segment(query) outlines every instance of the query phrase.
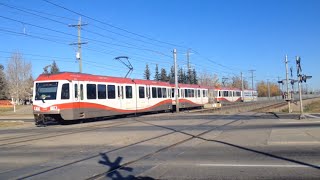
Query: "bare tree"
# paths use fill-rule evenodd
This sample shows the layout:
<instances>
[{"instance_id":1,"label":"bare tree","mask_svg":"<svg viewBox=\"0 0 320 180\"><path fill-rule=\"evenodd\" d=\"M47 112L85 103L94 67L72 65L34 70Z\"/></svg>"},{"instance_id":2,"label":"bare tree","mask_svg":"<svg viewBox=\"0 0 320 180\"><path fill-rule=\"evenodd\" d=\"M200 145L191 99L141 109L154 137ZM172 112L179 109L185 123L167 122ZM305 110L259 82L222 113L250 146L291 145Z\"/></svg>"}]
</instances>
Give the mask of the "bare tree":
<instances>
[{"instance_id":1,"label":"bare tree","mask_svg":"<svg viewBox=\"0 0 320 180\"><path fill-rule=\"evenodd\" d=\"M219 83L219 79L217 75L215 74L211 74L205 71L201 73L199 73L198 80L199 85L207 86L216 87L220 87L221 85Z\"/></svg>"},{"instance_id":2,"label":"bare tree","mask_svg":"<svg viewBox=\"0 0 320 180\"><path fill-rule=\"evenodd\" d=\"M7 99L8 92L7 87L7 83L4 71L4 66L0 64L0 100L5 99Z\"/></svg>"},{"instance_id":3,"label":"bare tree","mask_svg":"<svg viewBox=\"0 0 320 180\"><path fill-rule=\"evenodd\" d=\"M22 55L18 52L14 52L11 56L7 66L7 78L9 94L17 104L21 102L19 101L29 98L30 96L32 85L31 80L30 82L30 77L32 77L31 68L32 68L31 63L26 62L23 58Z\"/></svg>"},{"instance_id":4,"label":"bare tree","mask_svg":"<svg viewBox=\"0 0 320 180\"><path fill-rule=\"evenodd\" d=\"M242 88L242 84L241 79L239 76L234 76L231 78L232 82L230 85L230 87L241 89ZM244 80L243 81L243 85L244 89L248 89L248 81Z\"/></svg>"}]
</instances>

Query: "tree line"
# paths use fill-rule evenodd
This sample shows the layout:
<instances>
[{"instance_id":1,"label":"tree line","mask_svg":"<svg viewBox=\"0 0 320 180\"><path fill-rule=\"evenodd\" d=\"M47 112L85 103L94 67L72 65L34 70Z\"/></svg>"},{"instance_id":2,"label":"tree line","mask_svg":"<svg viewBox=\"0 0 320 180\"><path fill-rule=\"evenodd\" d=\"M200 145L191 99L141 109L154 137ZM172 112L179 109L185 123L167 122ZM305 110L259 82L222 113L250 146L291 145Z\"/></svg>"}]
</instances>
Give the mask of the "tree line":
<instances>
[{"instance_id":1,"label":"tree line","mask_svg":"<svg viewBox=\"0 0 320 180\"><path fill-rule=\"evenodd\" d=\"M174 66L171 66L169 74L165 68L161 68L160 72L159 69L158 64L156 64L156 65L153 78L152 80L157 81L168 82L172 84L175 82L175 77ZM199 81L196 70L195 69L191 69L189 68L186 72L183 68L179 68L178 73L178 83L191 84L199 84ZM151 80L151 72L149 67L147 63L146 65L143 77L147 80Z\"/></svg>"}]
</instances>

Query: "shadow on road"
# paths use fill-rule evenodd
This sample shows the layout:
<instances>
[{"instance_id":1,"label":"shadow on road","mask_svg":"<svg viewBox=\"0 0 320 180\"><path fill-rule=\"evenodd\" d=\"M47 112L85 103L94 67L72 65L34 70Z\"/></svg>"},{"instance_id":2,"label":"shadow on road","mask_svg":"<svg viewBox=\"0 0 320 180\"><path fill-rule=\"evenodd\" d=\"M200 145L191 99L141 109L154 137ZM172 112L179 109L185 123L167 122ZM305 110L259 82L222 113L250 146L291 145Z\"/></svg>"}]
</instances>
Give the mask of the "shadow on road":
<instances>
[{"instance_id":1,"label":"shadow on road","mask_svg":"<svg viewBox=\"0 0 320 180\"><path fill-rule=\"evenodd\" d=\"M133 172L133 168L126 166L121 165L121 163L123 159L122 157L117 157L115 161L113 162L112 163L106 153L100 153L102 160L99 161L99 164L101 164L107 167L108 169L109 170L105 173L107 177L113 180L154 180L154 179L150 177L147 177L135 176L129 174ZM122 171L123 173L120 172ZM128 174L130 175L127 175Z\"/></svg>"}]
</instances>

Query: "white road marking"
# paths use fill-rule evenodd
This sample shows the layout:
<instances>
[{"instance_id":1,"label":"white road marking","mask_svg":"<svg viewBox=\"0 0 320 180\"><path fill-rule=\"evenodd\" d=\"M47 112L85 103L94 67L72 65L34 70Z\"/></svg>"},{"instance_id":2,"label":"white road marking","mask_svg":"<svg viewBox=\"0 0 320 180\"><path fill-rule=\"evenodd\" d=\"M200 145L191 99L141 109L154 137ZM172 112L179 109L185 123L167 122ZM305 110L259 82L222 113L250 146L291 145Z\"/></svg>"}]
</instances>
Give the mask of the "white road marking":
<instances>
[{"instance_id":1,"label":"white road marking","mask_svg":"<svg viewBox=\"0 0 320 180\"><path fill-rule=\"evenodd\" d=\"M303 121L299 120L298 122L298 120L294 122L280 122L280 124L297 124L301 123L299 124L304 123L320 123L320 121L305 121L301 120Z\"/></svg>"},{"instance_id":2,"label":"white road marking","mask_svg":"<svg viewBox=\"0 0 320 180\"><path fill-rule=\"evenodd\" d=\"M276 164L196 164L196 166L209 167L271 167L282 168L280 167L287 168L306 168L310 166L302 165L288 165L282 164L284 165ZM320 167L319 165L315 165L319 167Z\"/></svg>"}]
</instances>

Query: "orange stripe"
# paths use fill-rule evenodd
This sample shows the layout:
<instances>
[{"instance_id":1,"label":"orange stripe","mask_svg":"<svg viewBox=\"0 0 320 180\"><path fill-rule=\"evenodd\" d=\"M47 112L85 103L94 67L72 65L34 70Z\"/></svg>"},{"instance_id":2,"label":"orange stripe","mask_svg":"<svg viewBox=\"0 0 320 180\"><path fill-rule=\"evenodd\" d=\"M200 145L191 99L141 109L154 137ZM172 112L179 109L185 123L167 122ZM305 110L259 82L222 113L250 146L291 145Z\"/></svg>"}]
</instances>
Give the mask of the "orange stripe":
<instances>
[{"instance_id":1,"label":"orange stripe","mask_svg":"<svg viewBox=\"0 0 320 180\"><path fill-rule=\"evenodd\" d=\"M179 102L184 102L196 105L203 105L201 104L195 103L190 100L186 99L179 99Z\"/></svg>"},{"instance_id":2,"label":"orange stripe","mask_svg":"<svg viewBox=\"0 0 320 180\"><path fill-rule=\"evenodd\" d=\"M103 105L94 103L84 102L70 102L72 103L56 104L51 106L58 106L56 107L60 110L80 108L93 108L110 111L120 112L131 113L136 112L136 110L131 110L119 109L108 106ZM147 108L137 110L138 112L147 111L152 109L158 106L166 104L172 104L172 100L171 99L167 99ZM44 108L35 105L32 107L39 107L41 112L46 112L50 110L50 107Z\"/></svg>"}]
</instances>

